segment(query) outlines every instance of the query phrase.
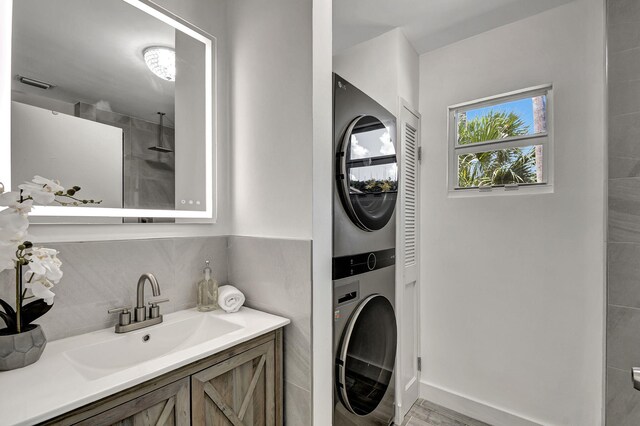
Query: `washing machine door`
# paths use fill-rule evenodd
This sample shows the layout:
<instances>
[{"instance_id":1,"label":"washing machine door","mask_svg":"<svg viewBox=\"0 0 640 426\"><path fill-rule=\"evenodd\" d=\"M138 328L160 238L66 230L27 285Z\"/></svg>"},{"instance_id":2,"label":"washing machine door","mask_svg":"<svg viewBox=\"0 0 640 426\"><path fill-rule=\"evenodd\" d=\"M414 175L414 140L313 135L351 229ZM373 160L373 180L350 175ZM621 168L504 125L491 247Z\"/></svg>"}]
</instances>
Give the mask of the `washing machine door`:
<instances>
[{"instance_id":1,"label":"washing machine door","mask_svg":"<svg viewBox=\"0 0 640 426\"><path fill-rule=\"evenodd\" d=\"M375 231L383 228L389 221L393 214L396 202L398 186L398 169L395 149L389 129L376 117L369 115L361 115L353 120L347 128L337 154L338 188L343 205L350 218L357 226L366 231Z\"/></svg>"},{"instance_id":2,"label":"washing machine door","mask_svg":"<svg viewBox=\"0 0 640 426\"><path fill-rule=\"evenodd\" d=\"M388 299L381 295L375 294L363 300L354 311L345 328L336 362L337 372L336 377L338 390L343 403L348 410L357 415L364 416L374 411L382 400L392 379L396 353L397 333L395 314L392 306Z\"/></svg>"}]
</instances>

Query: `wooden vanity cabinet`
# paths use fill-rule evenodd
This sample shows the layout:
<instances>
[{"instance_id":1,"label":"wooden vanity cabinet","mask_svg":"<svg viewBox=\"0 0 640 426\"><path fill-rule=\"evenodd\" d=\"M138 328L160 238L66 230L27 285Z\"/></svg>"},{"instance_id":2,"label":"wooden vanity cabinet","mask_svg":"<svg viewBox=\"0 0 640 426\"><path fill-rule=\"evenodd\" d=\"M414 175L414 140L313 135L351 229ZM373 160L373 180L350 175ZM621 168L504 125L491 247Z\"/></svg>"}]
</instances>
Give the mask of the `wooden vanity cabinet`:
<instances>
[{"instance_id":1,"label":"wooden vanity cabinet","mask_svg":"<svg viewBox=\"0 0 640 426\"><path fill-rule=\"evenodd\" d=\"M192 418L195 425L253 425L276 426L276 406L275 365L274 342L267 342L191 376L192 402ZM227 420L219 423L207 421L213 419Z\"/></svg>"},{"instance_id":2,"label":"wooden vanity cabinet","mask_svg":"<svg viewBox=\"0 0 640 426\"><path fill-rule=\"evenodd\" d=\"M43 425L122 426L185 426L189 425L224 426L278 426L283 424L282 408L282 328L274 331L146 382L45 422Z\"/></svg>"},{"instance_id":3,"label":"wooden vanity cabinet","mask_svg":"<svg viewBox=\"0 0 640 426\"><path fill-rule=\"evenodd\" d=\"M130 425L134 426L143 425L166 425L185 426L190 424L190 403L189 382L188 377L180 380L101 413L74 424L81 426L89 426Z\"/></svg>"}]
</instances>

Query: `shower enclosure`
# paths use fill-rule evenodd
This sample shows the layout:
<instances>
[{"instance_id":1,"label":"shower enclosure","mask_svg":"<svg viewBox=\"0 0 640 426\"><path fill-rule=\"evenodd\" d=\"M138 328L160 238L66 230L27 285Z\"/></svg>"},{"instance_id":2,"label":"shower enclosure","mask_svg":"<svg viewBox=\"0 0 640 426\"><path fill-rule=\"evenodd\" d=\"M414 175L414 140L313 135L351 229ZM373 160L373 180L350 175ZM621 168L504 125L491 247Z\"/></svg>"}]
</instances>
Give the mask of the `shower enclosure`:
<instances>
[{"instance_id":1,"label":"shower enclosure","mask_svg":"<svg viewBox=\"0 0 640 426\"><path fill-rule=\"evenodd\" d=\"M609 162L608 181L608 224L607 257L608 261L607 302L606 403L606 426L636 426L640 424L640 391L634 389L631 372L633 367L640 367L640 0L607 0L608 76L608 151Z\"/></svg>"}]
</instances>

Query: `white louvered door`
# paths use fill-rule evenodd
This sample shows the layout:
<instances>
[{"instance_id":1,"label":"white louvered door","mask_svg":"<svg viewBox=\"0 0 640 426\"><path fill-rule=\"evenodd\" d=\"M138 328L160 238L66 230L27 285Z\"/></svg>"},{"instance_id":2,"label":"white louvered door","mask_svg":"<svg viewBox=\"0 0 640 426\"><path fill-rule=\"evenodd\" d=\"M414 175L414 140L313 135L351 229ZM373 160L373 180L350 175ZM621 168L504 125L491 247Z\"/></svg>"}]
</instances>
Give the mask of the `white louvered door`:
<instances>
[{"instance_id":1,"label":"white louvered door","mask_svg":"<svg viewBox=\"0 0 640 426\"><path fill-rule=\"evenodd\" d=\"M400 213L398 227L399 232L397 274L397 293L396 310L400 328L398 374L398 392L399 408L398 412L400 421L418 398L419 386L419 368L418 364L419 336L419 214L419 163L420 141L420 115L402 102L399 122L401 165L401 191L399 205Z\"/></svg>"}]
</instances>

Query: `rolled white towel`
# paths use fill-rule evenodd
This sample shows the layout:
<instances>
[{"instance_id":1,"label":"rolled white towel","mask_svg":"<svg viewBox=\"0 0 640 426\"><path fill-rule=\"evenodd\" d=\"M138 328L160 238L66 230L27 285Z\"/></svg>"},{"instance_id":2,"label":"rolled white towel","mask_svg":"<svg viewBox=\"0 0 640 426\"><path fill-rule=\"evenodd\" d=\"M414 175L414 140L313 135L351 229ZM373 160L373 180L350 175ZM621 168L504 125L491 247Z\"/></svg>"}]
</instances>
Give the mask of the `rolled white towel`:
<instances>
[{"instance_id":1,"label":"rolled white towel","mask_svg":"<svg viewBox=\"0 0 640 426\"><path fill-rule=\"evenodd\" d=\"M238 311L245 301L245 297L243 293L235 287L230 285L219 286L218 293L218 303L221 308L225 311L229 313L233 313Z\"/></svg>"}]
</instances>

